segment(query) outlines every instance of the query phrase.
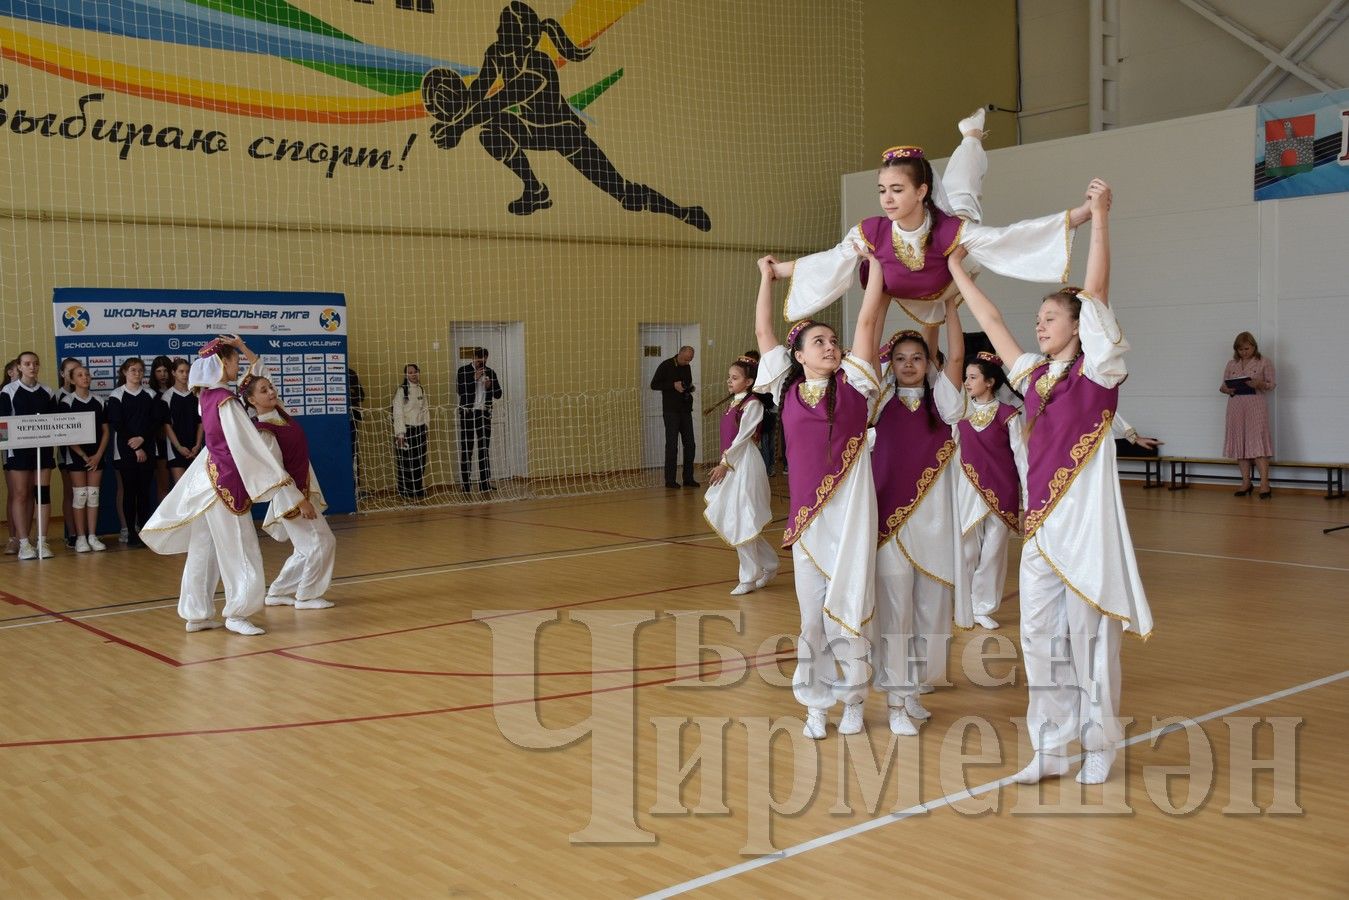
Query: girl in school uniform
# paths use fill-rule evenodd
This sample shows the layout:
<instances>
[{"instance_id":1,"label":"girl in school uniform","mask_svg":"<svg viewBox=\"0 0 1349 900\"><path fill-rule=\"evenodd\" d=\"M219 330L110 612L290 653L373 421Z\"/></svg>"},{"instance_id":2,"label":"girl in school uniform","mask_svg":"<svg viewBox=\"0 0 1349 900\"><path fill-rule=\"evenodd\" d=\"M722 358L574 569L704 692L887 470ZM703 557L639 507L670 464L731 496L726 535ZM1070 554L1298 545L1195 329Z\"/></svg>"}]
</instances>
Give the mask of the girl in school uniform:
<instances>
[{"instance_id":1,"label":"girl in school uniform","mask_svg":"<svg viewBox=\"0 0 1349 900\"><path fill-rule=\"evenodd\" d=\"M62 519L66 545L72 549L76 547L76 533L73 528L74 521L73 502L73 486L66 476L63 461L62 448L58 448L56 455L57 466L63 473L64 490ZM55 410L60 412L65 397L75 391L71 378L74 370L81 362L73 357L66 357L61 361L60 376L55 401Z\"/></svg>"},{"instance_id":2,"label":"girl in school uniform","mask_svg":"<svg viewBox=\"0 0 1349 900\"><path fill-rule=\"evenodd\" d=\"M187 360L179 358L172 361L173 384L160 393L159 398L164 407L162 414L164 421L162 438L160 442L160 456L165 462L173 484L177 484L202 447L203 433L197 398L188 388L190 365Z\"/></svg>"},{"instance_id":3,"label":"girl in school uniform","mask_svg":"<svg viewBox=\"0 0 1349 900\"><path fill-rule=\"evenodd\" d=\"M148 371L146 381L157 398L162 400L164 395L175 386L174 361L166 355L159 355L154 358ZM167 495L171 482L165 443L162 434L156 434L156 438L152 443L152 454L154 466L155 499ZM168 410L160 408L161 418Z\"/></svg>"},{"instance_id":4,"label":"girl in school uniform","mask_svg":"<svg viewBox=\"0 0 1349 900\"><path fill-rule=\"evenodd\" d=\"M873 656L877 689L888 693L890 731L902 735L917 735L916 721L930 717L917 698L922 686L945 682L953 615L963 628L970 625L968 612L954 608L954 594L959 581L955 511L958 456L951 426L963 412L963 401L956 386L963 367L963 335L952 297L946 307L948 354L944 369L937 369L930 340L915 330L900 331L886 343L882 394L874 417L875 441L873 460L878 507L876 576L877 610Z\"/></svg>"},{"instance_id":5,"label":"girl in school uniform","mask_svg":"<svg viewBox=\"0 0 1349 900\"><path fill-rule=\"evenodd\" d=\"M152 513L155 503L153 444L162 424L159 403L154 393L144 382L145 367L141 358L133 357L124 361L120 367L123 383L111 392L106 403L107 420L113 435L113 458L122 487L122 500L128 546L134 548L145 547L139 533Z\"/></svg>"},{"instance_id":6,"label":"girl in school uniform","mask_svg":"<svg viewBox=\"0 0 1349 900\"><path fill-rule=\"evenodd\" d=\"M857 733L863 728L863 703L871 677L867 633L874 611L874 576L876 499L866 435L873 404L881 391L877 373L877 342L886 303L879 279L868 286L853 335L857 353L845 353L837 335L830 326L805 319L790 328L785 344L779 344L773 329L774 258L767 256L759 260L761 279L756 310L756 334L762 358L753 390L773 393L787 438L790 506L783 546L791 549L801 618L797 666L793 679L794 696L807 710L804 734L816 740L826 736L827 710L841 699L845 706L838 732Z\"/></svg>"},{"instance_id":7,"label":"girl in school uniform","mask_svg":"<svg viewBox=\"0 0 1349 900\"><path fill-rule=\"evenodd\" d=\"M50 518L50 481L55 459L51 448L6 449L3 464L6 474L9 492L9 518L18 542L17 551L20 560L43 559L52 557L47 538ZM0 417L39 415L56 411L55 397L52 391L39 382L40 360L36 353L26 350L17 357L18 378L0 388ZM30 534L35 511L40 539Z\"/></svg>"},{"instance_id":8,"label":"girl in school uniform","mask_svg":"<svg viewBox=\"0 0 1349 900\"><path fill-rule=\"evenodd\" d=\"M89 391L91 379L89 370L84 365L76 365L71 374L72 392L65 394L61 401L62 412L88 412L94 414L96 441L80 445L70 445L61 448L61 466L72 496L71 530L76 537L75 552L105 551L106 547L97 535L97 522L100 503L101 465L110 440L110 432L103 403Z\"/></svg>"},{"instance_id":9,"label":"girl in school uniform","mask_svg":"<svg viewBox=\"0 0 1349 900\"><path fill-rule=\"evenodd\" d=\"M1029 689L1027 719L1035 756L1015 778L1025 784L1067 773L1068 744L1079 740L1086 754L1077 781L1094 785L1107 779L1123 734L1118 718L1121 634L1125 631L1146 638L1152 630L1152 618L1139 575L1119 487L1111 429L1121 384L1128 374L1123 357L1129 348L1107 299L1109 276L1108 212L1111 198L1109 186L1097 179L1087 189L1093 225L1084 289L1051 293L1041 304L1035 328L1039 352L1023 352L996 308L960 268L960 253L953 254L950 268L958 286L1001 358L1013 360L1010 382L1027 397L1027 459L1025 519L1020 574L1021 639ZM1072 665L1053 665L1066 647Z\"/></svg>"},{"instance_id":10,"label":"girl in school uniform","mask_svg":"<svg viewBox=\"0 0 1349 900\"><path fill-rule=\"evenodd\" d=\"M726 384L729 406L720 419L721 459L709 474L709 487L705 495L705 518L722 540L735 549L739 560L738 583L730 594L742 595L766 586L779 570L777 552L761 535L771 518L770 491L766 469L759 448L760 432L764 418L764 405L751 390L758 371L758 362L748 357L740 357L730 365Z\"/></svg>"},{"instance_id":11,"label":"girl in school uniform","mask_svg":"<svg viewBox=\"0 0 1349 900\"><path fill-rule=\"evenodd\" d=\"M282 465L317 513L313 518L279 515L275 503L270 505L262 527L275 539L292 543L293 551L266 592L266 606L291 606L297 609L323 609L335 605L323 597L331 583L335 558L335 538L321 513L328 507L311 464L307 440L302 427L280 404L273 383L263 375L261 365L255 363L240 382L239 394L255 414L254 424L275 460Z\"/></svg>"},{"instance_id":12,"label":"girl in school uniform","mask_svg":"<svg viewBox=\"0 0 1349 900\"><path fill-rule=\"evenodd\" d=\"M197 392L203 425L203 449L159 506L142 532L147 545L159 554L187 553L180 589L178 609L189 633L221 627L214 614L214 587L223 578L226 598L223 627L240 635L260 635L265 631L248 618L263 609L265 584L261 555L250 511L253 501L271 501L277 516L298 515L313 519L318 513L267 449L230 384L238 377L240 353L257 360L239 337L231 335L214 339L201 349L189 372L188 387Z\"/></svg>"},{"instance_id":13,"label":"girl in school uniform","mask_svg":"<svg viewBox=\"0 0 1349 900\"><path fill-rule=\"evenodd\" d=\"M958 246L965 247L973 261L997 273L1022 280L1059 283L1067 281L1073 230L1090 216L1086 205L1004 227L983 226L980 197L988 160L982 145L984 109L957 124L963 140L952 154L943 176L937 176L921 147L895 146L884 151L878 177L878 192L882 215L865 219L850 230L836 247L776 266L776 277L792 277L784 312L788 321L813 314L843 295L861 265L864 285L869 275L880 271L886 294L896 299L904 312L923 326L940 323L946 297L955 295L945 258ZM878 261L876 268L866 262L857 247L865 247Z\"/></svg>"},{"instance_id":14,"label":"girl in school uniform","mask_svg":"<svg viewBox=\"0 0 1349 900\"><path fill-rule=\"evenodd\" d=\"M1024 399L1010 387L1000 356L984 351L966 365L964 387L967 403L964 417L957 423L961 466L957 497L963 583L975 623L988 630L1000 627L992 615L999 609L1005 582L1009 536L1020 531L1021 489L1026 467L1022 409L998 398L1007 393L1019 400Z\"/></svg>"}]
</instances>

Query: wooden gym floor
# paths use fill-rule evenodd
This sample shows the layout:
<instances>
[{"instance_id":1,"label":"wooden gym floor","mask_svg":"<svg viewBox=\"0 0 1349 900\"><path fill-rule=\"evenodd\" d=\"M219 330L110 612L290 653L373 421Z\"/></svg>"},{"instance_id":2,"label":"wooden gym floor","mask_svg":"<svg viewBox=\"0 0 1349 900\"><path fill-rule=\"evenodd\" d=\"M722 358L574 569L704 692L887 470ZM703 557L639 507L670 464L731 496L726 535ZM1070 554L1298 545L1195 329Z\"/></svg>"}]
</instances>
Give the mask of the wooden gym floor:
<instances>
[{"instance_id":1,"label":"wooden gym floor","mask_svg":"<svg viewBox=\"0 0 1349 900\"><path fill-rule=\"evenodd\" d=\"M0 896L624 896L691 891L704 896L890 896L911 889L944 895L1345 896L1349 880L1349 616L1349 532L1320 533L1349 519L1345 503L1280 490L1269 503L1202 488L1176 494L1128 485L1124 496L1158 628L1148 643L1125 638L1123 712L1134 740L1106 786L1081 789L1069 778L1039 790L1001 784L1028 756L1012 720L1025 712L1025 685L977 686L961 670L972 641L993 654L1016 641L1015 559L997 631L956 635L950 686L925 699L934 716L917 739L904 739L883 785L873 776L891 745L882 696L869 698L866 735L805 742L789 687L790 643L798 622L789 565L768 589L734 599L735 556L708 531L699 492L642 492L332 519L340 549L331 611L268 610L256 618L269 632L253 639L216 631L187 635L174 609L182 558L121 549L36 562L0 557ZM698 611L743 612L742 630L716 616L703 618L701 642L739 650L733 659L697 646ZM1233 768L1233 754L1276 759L1277 771ZM275 573L287 549L263 537L268 573ZM990 677L1015 672L1015 658L988 662ZM679 791L681 768L699 751L702 760ZM1197 722L1159 737L1171 716ZM774 741L768 727L790 717Z\"/></svg>"}]
</instances>

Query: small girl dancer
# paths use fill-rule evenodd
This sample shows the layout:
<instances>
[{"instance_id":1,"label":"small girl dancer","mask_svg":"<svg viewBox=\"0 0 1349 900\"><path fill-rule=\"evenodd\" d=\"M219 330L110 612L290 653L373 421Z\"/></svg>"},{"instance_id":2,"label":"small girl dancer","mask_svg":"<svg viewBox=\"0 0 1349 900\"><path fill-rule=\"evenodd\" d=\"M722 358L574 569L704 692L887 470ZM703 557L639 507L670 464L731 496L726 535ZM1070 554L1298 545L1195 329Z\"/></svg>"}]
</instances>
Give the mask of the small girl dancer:
<instances>
[{"instance_id":1,"label":"small girl dancer","mask_svg":"<svg viewBox=\"0 0 1349 900\"><path fill-rule=\"evenodd\" d=\"M850 230L836 247L776 266L776 277L793 277L784 312L787 321L813 314L843 295L863 259L858 247L866 247L878 260L886 294L896 299L907 315L924 325L938 324L946 297L955 293L945 259L958 246L965 247L973 261L1001 275L1028 281L1063 283L1069 268L1073 230L1090 216L1086 205L1000 228L981 225L980 195L988 161L982 144L984 111L980 109L957 125L963 140L952 154L942 178L935 174L921 147L895 146L883 151L877 187L883 215L866 219ZM870 267L863 263L862 280L865 285Z\"/></svg>"},{"instance_id":2,"label":"small girl dancer","mask_svg":"<svg viewBox=\"0 0 1349 900\"><path fill-rule=\"evenodd\" d=\"M70 374L73 391L62 398L61 407L64 412L89 412L94 414L97 441L81 445L71 445L61 448L62 469L71 488L72 500L71 527L76 539L75 552L104 551L106 547L97 536L97 522L100 503L101 464L110 440L110 432L103 403L89 391L91 380L89 369L82 365L77 365Z\"/></svg>"},{"instance_id":3,"label":"small girl dancer","mask_svg":"<svg viewBox=\"0 0 1349 900\"><path fill-rule=\"evenodd\" d=\"M731 364L726 382L729 405L720 422L722 459L709 473L709 487L705 496L705 518L723 541L735 548L739 562L739 579L731 595L742 595L766 586L777 573L779 566L778 555L760 533L772 518L768 478L758 444L764 413L763 403L751 392L758 370L758 362L743 355Z\"/></svg>"},{"instance_id":4,"label":"small girl dancer","mask_svg":"<svg viewBox=\"0 0 1349 900\"><path fill-rule=\"evenodd\" d=\"M792 551L801 624L793 692L808 712L803 733L816 740L826 736L827 710L839 699L846 705L838 730L843 735L862 731L863 705L871 675L866 631L873 616L876 500L866 436L871 408L881 389L876 373L878 333L883 322L886 300L879 281L868 287L853 336L858 353L844 354L838 337L830 326L807 320L792 325L785 346L778 344L773 328L773 289L775 260L769 255L759 260L761 278L756 311L756 334L762 358L753 390L772 392L780 410L787 446L791 503L783 545Z\"/></svg>"},{"instance_id":5,"label":"small girl dancer","mask_svg":"<svg viewBox=\"0 0 1349 900\"><path fill-rule=\"evenodd\" d=\"M985 350L967 364L964 379L967 408L957 427L962 471L957 494L958 515L961 537L961 563L964 575L963 584L975 623L989 630L1000 626L991 616L999 609L1006 576L1008 541L1011 534L1020 532L1021 486L1027 471L1021 409L998 399L1005 392L1022 399L1008 383L1001 358Z\"/></svg>"},{"instance_id":6,"label":"small girl dancer","mask_svg":"<svg viewBox=\"0 0 1349 900\"><path fill-rule=\"evenodd\" d=\"M1109 280L1108 212L1111 198L1109 186L1097 178L1087 190L1093 224L1084 290L1069 289L1046 296L1037 316L1036 333L1040 353L1024 353L995 307L960 267L961 252L952 254L949 270L1000 357L1014 360L1010 381L1028 398L1026 508L1020 574L1021 640L1029 690L1027 720L1035 756L1015 779L1024 784L1067 772L1067 747L1080 739L1086 757L1076 780L1089 785L1107 780L1123 732L1118 719L1121 633L1126 630L1146 638L1152 630L1152 618L1139 576L1119 487L1114 444L1110 436L1120 385L1128 374L1123 358L1129 347L1106 300ZM1066 647L1072 666L1054 665Z\"/></svg>"},{"instance_id":7,"label":"small girl dancer","mask_svg":"<svg viewBox=\"0 0 1349 900\"><path fill-rule=\"evenodd\" d=\"M240 352L255 358L238 336L217 337L204 346L191 366L188 384L199 396L205 447L141 531L147 545L159 554L187 553L181 584L178 611L190 633L218 627L223 623L214 618L214 587L223 578L225 589L224 628L242 635L261 635L265 631L248 619L264 606L263 563L250 511L253 501L270 500L278 515L317 516L316 511L267 449L229 383L238 376Z\"/></svg>"},{"instance_id":8,"label":"small girl dancer","mask_svg":"<svg viewBox=\"0 0 1349 900\"><path fill-rule=\"evenodd\" d=\"M915 720L925 720L930 715L918 700L918 691L932 682L945 683L953 614L962 627L970 625L968 612L952 606L958 581L955 497L957 450L951 427L963 412L963 401L956 387L963 364L963 336L953 296L946 301L948 355L944 371L936 368L930 343L922 334L908 329L894 334L885 348L884 388L874 420L876 436L873 453L878 504L877 593L877 639L873 646L877 689L888 693L890 729L895 735L917 735Z\"/></svg>"},{"instance_id":9,"label":"small girl dancer","mask_svg":"<svg viewBox=\"0 0 1349 900\"><path fill-rule=\"evenodd\" d=\"M9 520L18 541L17 551L19 560L44 559L53 557L48 545L50 513L50 481L55 459L51 448L44 447L5 450L3 467L6 473L9 496ZM51 390L39 383L40 359L36 353L26 350L17 357L18 378L0 388L0 417L48 414L56 410L55 397ZM31 541L30 530L36 509L37 534Z\"/></svg>"},{"instance_id":10,"label":"small girl dancer","mask_svg":"<svg viewBox=\"0 0 1349 900\"><path fill-rule=\"evenodd\" d=\"M314 517L280 515L275 503L270 504L262 527L277 541L290 541L294 550L266 592L266 606L292 606L297 609L324 609L335 605L323 597L331 583L335 558L335 538L321 513L327 505L310 461L308 445L303 429L280 404L273 383L261 373L262 367L256 362L240 382L239 395L256 413L255 425L274 459L283 466L317 513Z\"/></svg>"},{"instance_id":11,"label":"small girl dancer","mask_svg":"<svg viewBox=\"0 0 1349 900\"><path fill-rule=\"evenodd\" d=\"M167 470L176 485L202 447L203 433L197 398L188 388L190 365L187 360L179 358L171 361L173 384L160 393L159 398L164 405L163 416L163 437L160 443L160 458L166 461Z\"/></svg>"}]
</instances>

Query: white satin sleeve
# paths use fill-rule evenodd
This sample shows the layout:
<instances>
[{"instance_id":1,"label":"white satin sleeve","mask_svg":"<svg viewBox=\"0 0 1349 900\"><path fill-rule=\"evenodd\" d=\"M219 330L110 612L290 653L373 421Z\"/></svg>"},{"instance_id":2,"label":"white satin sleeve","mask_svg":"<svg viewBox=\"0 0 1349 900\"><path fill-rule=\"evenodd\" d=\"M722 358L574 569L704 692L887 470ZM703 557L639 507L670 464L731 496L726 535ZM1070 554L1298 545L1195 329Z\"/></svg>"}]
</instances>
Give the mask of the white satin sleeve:
<instances>
[{"instance_id":1,"label":"white satin sleeve","mask_svg":"<svg viewBox=\"0 0 1349 900\"><path fill-rule=\"evenodd\" d=\"M866 361L850 353L843 358L842 368L851 386L864 396L868 401L869 406L874 404L881 393L882 387L878 376L874 368Z\"/></svg>"},{"instance_id":2,"label":"white satin sleeve","mask_svg":"<svg viewBox=\"0 0 1349 900\"><path fill-rule=\"evenodd\" d=\"M1019 481L1020 508L1025 511L1027 504L1027 496L1026 487L1028 468L1028 461L1024 428L1024 414L1019 412L1008 420L1007 425L1009 437Z\"/></svg>"},{"instance_id":3,"label":"white satin sleeve","mask_svg":"<svg viewBox=\"0 0 1349 900\"><path fill-rule=\"evenodd\" d=\"M1021 354L1008 370L1008 380L1011 387L1028 397L1029 378L1034 369L1047 361L1047 357L1042 354L1028 352Z\"/></svg>"},{"instance_id":4,"label":"white satin sleeve","mask_svg":"<svg viewBox=\"0 0 1349 900\"><path fill-rule=\"evenodd\" d=\"M946 375L940 371L933 385L933 392L939 415L948 424L954 424L966 417L968 411L967 396L963 389L957 389Z\"/></svg>"},{"instance_id":5,"label":"white satin sleeve","mask_svg":"<svg viewBox=\"0 0 1349 900\"><path fill-rule=\"evenodd\" d=\"M1123 439L1136 444L1137 435L1137 431L1121 416L1117 410L1114 415L1111 425L1111 437L1117 439Z\"/></svg>"},{"instance_id":6,"label":"white satin sleeve","mask_svg":"<svg viewBox=\"0 0 1349 900\"><path fill-rule=\"evenodd\" d=\"M757 454L758 450L752 439L763 421L763 403L755 399L748 403L743 407L739 425L739 430L731 445L724 451L721 457L721 462L735 467L739 465L738 459L746 448Z\"/></svg>"},{"instance_id":7,"label":"white satin sleeve","mask_svg":"<svg viewBox=\"0 0 1349 900\"><path fill-rule=\"evenodd\" d=\"M795 321L812 315L837 300L849 287L861 261L855 245L862 240L859 226L853 226L834 248L799 258L795 261L784 307L784 316L787 321Z\"/></svg>"},{"instance_id":8,"label":"white satin sleeve","mask_svg":"<svg viewBox=\"0 0 1349 900\"><path fill-rule=\"evenodd\" d=\"M987 226L968 221L963 225L960 240L974 262L998 274L1024 281L1066 283L1069 272L1074 231L1069 225L1068 211L1064 211L999 227Z\"/></svg>"},{"instance_id":9,"label":"white satin sleeve","mask_svg":"<svg viewBox=\"0 0 1349 900\"><path fill-rule=\"evenodd\" d=\"M223 403L219 411L222 430L237 470L249 495L255 502L270 501L283 515L298 507L304 498L287 472L273 456L239 403L231 400Z\"/></svg>"},{"instance_id":10,"label":"white satin sleeve","mask_svg":"<svg viewBox=\"0 0 1349 900\"><path fill-rule=\"evenodd\" d=\"M756 381L752 389L754 393L768 393L772 395L776 406L781 410L782 394L786 375L790 367L790 356L785 346L778 345L762 355L757 372Z\"/></svg>"},{"instance_id":11,"label":"white satin sleeve","mask_svg":"<svg viewBox=\"0 0 1349 900\"><path fill-rule=\"evenodd\" d=\"M1128 374L1124 357L1130 347L1123 335L1112 308L1085 292L1081 292L1078 297L1082 302L1079 325L1079 334L1085 359L1084 374L1093 381L1106 388L1112 388L1124 381Z\"/></svg>"}]
</instances>

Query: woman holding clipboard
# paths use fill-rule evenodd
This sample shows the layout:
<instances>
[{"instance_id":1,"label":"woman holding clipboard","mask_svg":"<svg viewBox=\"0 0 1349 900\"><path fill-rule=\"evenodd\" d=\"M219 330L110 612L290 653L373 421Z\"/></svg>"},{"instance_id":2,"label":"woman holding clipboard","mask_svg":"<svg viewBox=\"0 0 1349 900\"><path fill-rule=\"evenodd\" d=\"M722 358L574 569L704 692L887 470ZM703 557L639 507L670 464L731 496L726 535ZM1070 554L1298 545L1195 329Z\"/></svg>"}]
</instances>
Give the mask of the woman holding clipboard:
<instances>
[{"instance_id":1,"label":"woman holding clipboard","mask_svg":"<svg viewBox=\"0 0 1349 900\"><path fill-rule=\"evenodd\" d=\"M1237 460L1242 475L1242 488L1234 493L1238 497L1252 494L1252 460L1258 465L1261 482L1260 499L1269 499L1273 492L1268 478L1272 449L1266 395L1275 388L1275 371L1272 362L1261 355L1254 337L1250 332L1241 332L1233 342L1234 357L1226 365L1220 390L1229 397L1227 408L1224 455Z\"/></svg>"}]
</instances>

